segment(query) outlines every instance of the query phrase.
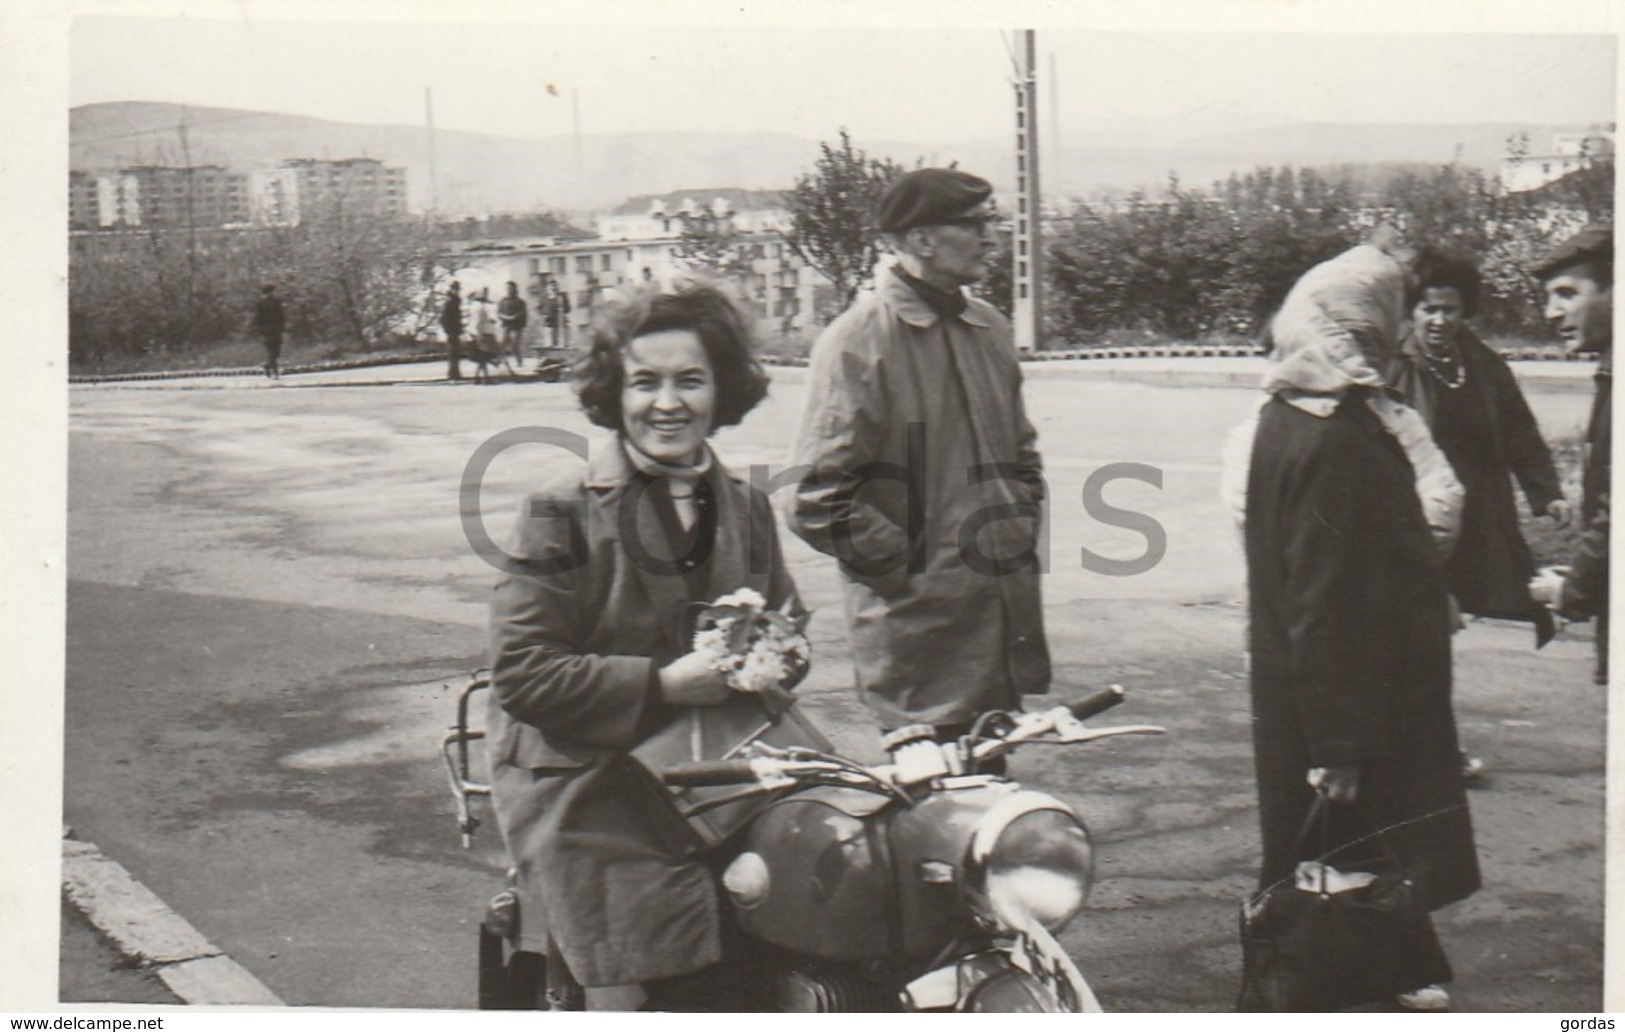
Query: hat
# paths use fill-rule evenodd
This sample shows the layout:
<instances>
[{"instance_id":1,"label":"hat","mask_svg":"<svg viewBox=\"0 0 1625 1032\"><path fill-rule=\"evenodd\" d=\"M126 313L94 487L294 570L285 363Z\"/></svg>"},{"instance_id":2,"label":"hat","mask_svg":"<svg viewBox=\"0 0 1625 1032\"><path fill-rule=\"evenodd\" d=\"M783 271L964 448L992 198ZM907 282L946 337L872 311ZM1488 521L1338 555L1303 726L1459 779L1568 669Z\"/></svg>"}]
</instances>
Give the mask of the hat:
<instances>
[{"instance_id":1,"label":"hat","mask_svg":"<svg viewBox=\"0 0 1625 1032\"><path fill-rule=\"evenodd\" d=\"M1567 267L1589 261L1597 261L1607 264L1611 270L1613 254L1613 231L1611 223L1591 223L1564 241L1531 268L1531 273L1538 279L1548 279Z\"/></svg>"},{"instance_id":2,"label":"hat","mask_svg":"<svg viewBox=\"0 0 1625 1032\"><path fill-rule=\"evenodd\" d=\"M939 224L966 214L992 195L992 186L987 180L956 169L924 168L905 173L886 190L875 211L881 232L901 232L914 227Z\"/></svg>"}]
</instances>

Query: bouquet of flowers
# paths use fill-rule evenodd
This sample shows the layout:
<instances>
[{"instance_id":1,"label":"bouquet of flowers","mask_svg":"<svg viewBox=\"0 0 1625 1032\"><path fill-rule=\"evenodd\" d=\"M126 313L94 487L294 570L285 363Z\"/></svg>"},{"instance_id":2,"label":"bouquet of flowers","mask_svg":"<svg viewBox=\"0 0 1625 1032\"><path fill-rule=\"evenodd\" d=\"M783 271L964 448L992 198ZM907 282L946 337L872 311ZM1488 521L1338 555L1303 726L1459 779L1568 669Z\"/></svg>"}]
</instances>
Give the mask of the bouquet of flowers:
<instances>
[{"instance_id":1,"label":"bouquet of flowers","mask_svg":"<svg viewBox=\"0 0 1625 1032\"><path fill-rule=\"evenodd\" d=\"M709 657L713 668L727 675L728 684L738 692L757 693L794 685L804 675L810 664L810 649L804 631L807 618L769 609L764 598L753 589L743 588L715 600L698 615L692 649Z\"/></svg>"}]
</instances>

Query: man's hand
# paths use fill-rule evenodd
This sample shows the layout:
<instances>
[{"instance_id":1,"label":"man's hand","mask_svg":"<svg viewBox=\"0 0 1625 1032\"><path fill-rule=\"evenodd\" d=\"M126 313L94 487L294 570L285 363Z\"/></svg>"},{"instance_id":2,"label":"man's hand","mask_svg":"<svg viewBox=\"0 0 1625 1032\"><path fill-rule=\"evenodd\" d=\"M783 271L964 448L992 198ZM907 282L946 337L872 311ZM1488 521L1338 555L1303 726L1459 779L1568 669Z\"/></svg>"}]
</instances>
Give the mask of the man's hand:
<instances>
[{"instance_id":1,"label":"man's hand","mask_svg":"<svg viewBox=\"0 0 1625 1032\"><path fill-rule=\"evenodd\" d=\"M1564 566L1548 566L1542 568L1529 580L1528 585L1531 598L1537 603L1551 609L1556 609L1561 606L1564 585L1571 568Z\"/></svg>"},{"instance_id":2,"label":"man's hand","mask_svg":"<svg viewBox=\"0 0 1625 1032\"><path fill-rule=\"evenodd\" d=\"M1552 501L1546 508L1545 514L1550 517L1559 528L1567 528L1571 522L1573 514L1573 509L1571 505L1566 499L1559 498Z\"/></svg>"},{"instance_id":3,"label":"man's hand","mask_svg":"<svg viewBox=\"0 0 1625 1032\"><path fill-rule=\"evenodd\" d=\"M667 704L685 706L709 706L718 704L733 695L733 689L728 685L724 674L711 666L709 658L692 651L658 670L661 697Z\"/></svg>"},{"instance_id":4,"label":"man's hand","mask_svg":"<svg viewBox=\"0 0 1625 1032\"><path fill-rule=\"evenodd\" d=\"M1330 802L1346 804L1353 804L1357 799L1359 787L1359 774L1358 767L1353 765L1339 765L1341 766L1316 767L1309 770L1307 779L1310 786L1324 791Z\"/></svg>"}]
</instances>

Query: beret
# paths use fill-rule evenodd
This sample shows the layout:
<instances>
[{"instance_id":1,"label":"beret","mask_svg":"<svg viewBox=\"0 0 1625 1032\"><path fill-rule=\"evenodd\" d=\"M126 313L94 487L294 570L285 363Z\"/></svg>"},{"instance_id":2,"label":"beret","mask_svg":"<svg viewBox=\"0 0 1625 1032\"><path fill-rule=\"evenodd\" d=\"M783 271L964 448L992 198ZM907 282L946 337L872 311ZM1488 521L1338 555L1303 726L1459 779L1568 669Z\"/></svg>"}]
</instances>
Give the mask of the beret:
<instances>
[{"instance_id":1,"label":"beret","mask_svg":"<svg viewBox=\"0 0 1625 1032\"><path fill-rule=\"evenodd\" d=\"M1530 271L1537 279L1548 279L1569 266L1588 261L1601 261L1612 265L1613 251L1613 229L1610 223L1592 223L1565 240L1533 266Z\"/></svg>"},{"instance_id":2,"label":"beret","mask_svg":"<svg viewBox=\"0 0 1625 1032\"><path fill-rule=\"evenodd\" d=\"M879 229L883 232L900 232L914 227L934 225L966 214L992 195L992 186L987 180L956 169L925 168L908 171L890 185L878 203L876 213Z\"/></svg>"}]
</instances>

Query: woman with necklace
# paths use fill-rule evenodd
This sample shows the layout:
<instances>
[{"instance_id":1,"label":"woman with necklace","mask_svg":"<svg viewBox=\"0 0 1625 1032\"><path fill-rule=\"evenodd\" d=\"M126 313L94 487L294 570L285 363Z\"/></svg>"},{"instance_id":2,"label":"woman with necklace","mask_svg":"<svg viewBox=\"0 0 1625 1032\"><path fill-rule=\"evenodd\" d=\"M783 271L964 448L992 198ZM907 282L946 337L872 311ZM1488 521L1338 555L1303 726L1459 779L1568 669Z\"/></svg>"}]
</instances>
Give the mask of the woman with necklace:
<instances>
[{"instance_id":1,"label":"woman with necklace","mask_svg":"<svg viewBox=\"0 0 1625 1032\"><path fill-rule=\"evenodd\" d=\"M1464 614L1533 622L1541 646L1555 633L1550 614L1528 600L1527 581L1533 570L1532 555L1520 531L1511 479L1516 478L1533 513L1566 525L1570 516L1570 504L1564 499L1549 449L1505 359L1481 341L1466 322L1476 313L1482 282L1474 263L1461 256L1428 247L1418 256L1416 281L1408 299L1412 320L1387 371L1388 382L1422 415L1466 490L1460 536L1446 567L1452 592Z\"/></svg>"},{"instance_id":2,"label":"woman with necklace","mask_svg":"<svg viewBox=\"0 0 1625 1032\"><path fill-rule=\"evenodd\" d=\"M1505 359L1479 339L1466 322L1476 313L1482 286L1477 266L1464 256L1426 247L1416 256L1416 274L1408 296L1411 320L1386 371L1387 381L1425 420L1465 490L1458 543L1445 564L1451 593L1461 613L1533 623L1539 649L1556 634L1551 612L1529 600L1527 585L1535 564L1520 529L1511 478L1521 486L1531 511L1566 527L1572 511L1562 492L1549 449ZM1471 782L1483 776L1484 762L1462 751L1462 775Z\"/></svg>"}]
</instances>

